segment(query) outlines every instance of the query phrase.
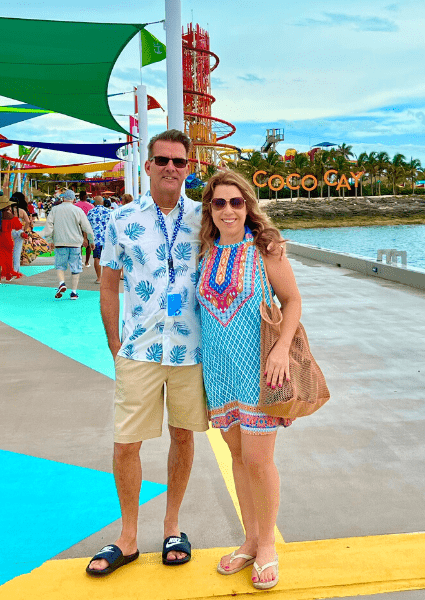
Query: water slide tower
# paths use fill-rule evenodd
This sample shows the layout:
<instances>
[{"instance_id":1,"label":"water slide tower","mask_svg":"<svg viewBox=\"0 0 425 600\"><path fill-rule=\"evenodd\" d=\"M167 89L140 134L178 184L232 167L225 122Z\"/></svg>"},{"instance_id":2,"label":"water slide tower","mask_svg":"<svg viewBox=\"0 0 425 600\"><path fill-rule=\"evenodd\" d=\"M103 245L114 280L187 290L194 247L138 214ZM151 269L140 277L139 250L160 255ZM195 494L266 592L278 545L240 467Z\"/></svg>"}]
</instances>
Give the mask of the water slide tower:
<instances>
[{"instance_id":1,"label":"water slide tower","mask_svg":"<svg viewBox=\"0 0 425 600\"><path fill-rule=\"evenodd\" d=\"M183 94L185 133L190 137L193 143L193 149L189 157L193 171L201 172L206 170L208 165L219 166L225 157L239 154L240 150L234 146L220 142L235 133L236 128L233 124L212 115L212 104L216 101L211 92L211 72L215 70L220 62L218 56L210 50L210 41L208 32L197 25L189 24L182 35L183 53Z\"/></svg>"}]
</instances>

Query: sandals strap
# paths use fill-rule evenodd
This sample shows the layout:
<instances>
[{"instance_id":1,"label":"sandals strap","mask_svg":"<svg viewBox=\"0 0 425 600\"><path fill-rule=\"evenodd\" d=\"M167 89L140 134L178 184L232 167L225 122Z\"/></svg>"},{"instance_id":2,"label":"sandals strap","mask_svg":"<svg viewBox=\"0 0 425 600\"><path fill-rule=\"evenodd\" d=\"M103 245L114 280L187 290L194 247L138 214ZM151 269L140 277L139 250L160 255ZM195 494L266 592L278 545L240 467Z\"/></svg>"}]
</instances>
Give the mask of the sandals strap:
<instances>
[{"instance_id":1,"label":"sandals strap","mask_svg":"<svg viewBox=\"0 0 425 600\"><path fill-rule=\"evenodd\" d=\"M229 562L230 563L239 558L242 558L248 561L248 560L252 560L254 558L253 556L241 553L236 555L235 552L236 551L233 551Z\"/></svg>"},{"instance_id":2,"label":"sandals strap","mask_svg":"<svg viewBox=\"0 0 425 600\"><path fill-rule=\"evenodd\" d=\"M264 565L260 567L255 561L254 563L254 567L256 570L259 576L260 576L262 572L266 569L270 567L274 567L278 566L278 561L276 560L265 564Z\"/></svg>"}]
</instances>

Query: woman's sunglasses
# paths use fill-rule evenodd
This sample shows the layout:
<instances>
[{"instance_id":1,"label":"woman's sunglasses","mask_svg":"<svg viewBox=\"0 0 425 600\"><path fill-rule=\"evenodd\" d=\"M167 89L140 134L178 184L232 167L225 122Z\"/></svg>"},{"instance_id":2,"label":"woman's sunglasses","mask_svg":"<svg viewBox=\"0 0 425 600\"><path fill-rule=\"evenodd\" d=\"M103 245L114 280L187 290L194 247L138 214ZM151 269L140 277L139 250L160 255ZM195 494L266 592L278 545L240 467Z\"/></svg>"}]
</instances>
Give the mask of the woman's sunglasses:
<instances>
[{"instance_id":1,"label":"woman's sunglasses","mask_svg":"<svg viewBox=\"0 0 425 600\"><path fill-rule=\"evenodd\" d=\"M223 210L228 202L232 208L238 210L242 209L245 204L245 199L242 197L234 197L227 201L223 198L212 198L211 203L213 210Z\"/></svg>"},{"instance_id":2,"label":"woman's sunglasses","mask_svg":"<svg viewBox=\"0 0 425 600\"><path fill-rule=\"evenodd\" d=\"M168 165L169 161L171 160L176 168L183 168L187 166L188 160L184 158L173 158L161 156L155 156L150 159L150 161L155 161L155 165L163 167Z\"/></svg>"}]
</instances>

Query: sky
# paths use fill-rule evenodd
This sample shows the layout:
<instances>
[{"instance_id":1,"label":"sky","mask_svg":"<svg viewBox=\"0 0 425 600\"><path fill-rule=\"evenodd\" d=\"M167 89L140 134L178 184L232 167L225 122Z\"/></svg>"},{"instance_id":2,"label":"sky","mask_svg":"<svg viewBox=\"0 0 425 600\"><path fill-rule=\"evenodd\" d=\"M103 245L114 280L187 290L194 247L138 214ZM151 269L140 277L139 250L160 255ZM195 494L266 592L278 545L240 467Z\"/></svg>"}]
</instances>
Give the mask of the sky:
<instances>
[{"instance_id":1,"label":"sky","mask_svg":"<svg viewBox=\"0 0 425 600\"><path fill-rule=\"evenodd\" d=\"M291 3L273 0L264 3L249 1L181 0L182 24L198 23L209 32L211 50L219 56L220 64L212 74L213 115L236 125L236 133L224 141L244 149L259 150L265 140L266 129L279 128L284 129L284 140L276 148L283 155L288 147L301 152L322 141L351 145L356 157L362 152L386 151L391 157L400 152L408 159L417 157L425 168L425 79L423 75L423 58L425 54L425 4L422 0L372 1L327 0L321 3L305 0ZM106 0L38 0L16 1L2 0L0 11L2 17L121 23L142 23L163 20L165 12L163 0L123 0L117 3ZM82 121L55 114L43 116L0 129L0 133L11 138L57 142L87 142L118 141L119 134ZM112 72L108 90L111 95L129 91L140 82L138 41L134 38L121 54ZM142 78L148 92L166 109L166 65L164 61L142 68ZM110 98L111 111L122 126L127 127L128 116L133 110L132 93ZM61 164L84 161L85 157L43 150L37 160L46 164ZM159 110L149 111L149 138L166 128L166 114ZM146 28L165 43L165 31L161 23ZM18 102L0 96L0 106ZM8 155L17 155L14 149L7 148Z\"/></svg>"}]
</instances>

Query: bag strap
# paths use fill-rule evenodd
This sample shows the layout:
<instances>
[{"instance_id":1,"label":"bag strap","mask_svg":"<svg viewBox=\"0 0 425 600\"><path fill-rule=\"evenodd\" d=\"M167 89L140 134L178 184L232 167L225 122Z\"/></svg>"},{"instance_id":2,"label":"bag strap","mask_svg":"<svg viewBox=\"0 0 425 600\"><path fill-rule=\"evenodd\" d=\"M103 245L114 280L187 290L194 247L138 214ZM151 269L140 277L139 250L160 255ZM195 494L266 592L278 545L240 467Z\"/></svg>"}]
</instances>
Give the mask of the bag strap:
<instances>
[{"instance_id":1,"label":"bag strap","mask_svg":"<svg viewBox=\"0 0 425 600\"><path fill-rule=\"evenodd\" d=\"M257 247L255 250L257 264L259 271L261 282L263 296L263 300L267 301L266 300L265 288L264 283L264 279L262 271L261 264L259 258L259 252ZM273 302L272 294L266 267L263 260L265 277L268 290L269 293L270 307Z\"/></svg>"}]
</instances>

